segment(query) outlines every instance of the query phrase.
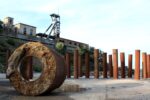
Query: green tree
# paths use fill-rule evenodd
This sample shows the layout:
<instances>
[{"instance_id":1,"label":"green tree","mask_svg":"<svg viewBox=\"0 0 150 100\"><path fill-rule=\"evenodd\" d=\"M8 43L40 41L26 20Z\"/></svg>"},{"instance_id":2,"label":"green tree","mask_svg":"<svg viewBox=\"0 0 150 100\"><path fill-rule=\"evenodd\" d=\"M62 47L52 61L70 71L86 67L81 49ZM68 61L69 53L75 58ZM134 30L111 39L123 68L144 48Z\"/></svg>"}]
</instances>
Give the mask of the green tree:
<instances>
[{"instance_id":1,"label":"green tree","mask_svg":"<svg viewBox=\"0 0 150 100\"><path fill-rule=\"evenodd\" d=\"M56 50L60 53L64 55L66 51L66 47L63 42L57 42L55 46Z\"/></svg>"},{"instance_id":2,"label":"green tree","mask_svg":"<svg viewBox=\"0 0 150 100\"><path fill-rule=\"evenodd\" d=\"M3 23L0 19L0 32L4 31L3 30L3 25L2 27Z\"/></svg>"},{"instance_id":3,"label":"green tree","mask_svg":"<svg viewBox=\"0 0 150 100\"><path fill-rule=\"evenodd\" d=\"M82 55L86 52L90 51L88 50L90 49L86 46L84 45L80 45L76 48L79 50L79 54Z\"/></svg>"},{"instance_id":4,"label":"green tree","mask_svg":"<svg viewBox=\"0 0 150 100\"><path fill-rule=\"evenodd\" d=\"M0 25L4 24L3 23L0 19Z\"/></svg>"}]
</instances>

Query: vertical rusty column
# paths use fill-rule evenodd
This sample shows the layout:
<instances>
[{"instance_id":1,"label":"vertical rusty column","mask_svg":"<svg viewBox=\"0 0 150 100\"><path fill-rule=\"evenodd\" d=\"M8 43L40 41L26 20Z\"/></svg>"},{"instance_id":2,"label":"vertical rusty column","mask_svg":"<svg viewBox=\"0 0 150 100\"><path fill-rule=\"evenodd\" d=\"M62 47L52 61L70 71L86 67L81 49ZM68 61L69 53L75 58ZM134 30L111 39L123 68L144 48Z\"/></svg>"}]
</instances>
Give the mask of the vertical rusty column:
<instances>
[{"instance_id":1,"label":"vertical rusty column","mask_svg":"<svg viewBox=\"0 0 150 100\"><path fill-rule=\"evenodd\" d=\"M113 77L114 79L118 79L118 49L113 49Z\"/></svg>"},{"instance_id":2,"label":"vertical rusty column","mask_svg":"<svg viewBox=\"0 0 150 100\"><path fill-rule=\"evenodd\" d=\"M140 50L135 50L135 68L134 79L139 80L140 78Z\"/></svg>"},{"instance_id":3,"label":"vertical rusty column","mask_svg":"<svg viewBox=\"0 0 150 100\"><path fill-rule=\"evenodd\" d=\"M24 58L24 62L21 63L23 63L22 66L23 66L22 73L23 71L22 75L24 78L24 79L28 80L33 78L33 73L32 60L32 56L27 57L25 60Z\"/></svg>"},{"instance_id":4,"label":"vertical rusty column","mask_svg":"<svg viewBox=\"0 0 150 100\"><path fill-rule=\"evenodd\" d=\"M149 58L148 56L149 60L148 72L149 76L147 77L150 78L150 54L148 54Z\"/></svg>"},{"instance_id":5,"label":"vertical rusty column","mask_svg":"<svg viewBox=\"0 0 150 100\"><path fill-rule=\"evenodd\" d=\"M74 78L77 79L78 79L78 50L74 50Z\"/></svg>"},{"instance_id":6,"label":"vertical rusty column","mask_svg":"<svg viewBox=\"0 0 150 100\"><path fill-rule=\"evenodd\" d=\"M8 66L8 60L11 54L10 50L7 50L6 53L6 70Z\"/></svg>"},{"instance_id":7,"label":"vertical rusty column","mask_svg":"<svg viewBox=\"0 0 150 100\"><path fill-rule=\"evenodd\" d=\"M112 55L109 55L109 73L110 77L113 77L113 72L112 59Z\"/></svg>"},{"instance_id":8,"label":"vertical rusty column","mask_svg":"<svg viewBox=\"0 0 150 100\"><path fill-rule=\"evenodd\" d=\"M121 68L121 78L125 78L125 56L123 52L121 54L120 52L120 56Z\"/></svg>"},{"instance_id":9,"label":"vertical rusty column","mask_svg":"<svg viewBox=\"0 0 150 100\"><path fill-rule=\"evenodd\" d=\"M99 76L99 60L98 62L99 54L99 50L98 49L94 49L94 78L97 78L98 80Z\"/></svg>"},{"instance_id":10,"label":"vertical rusty column","mask_svg":"<svg viewBox=\"0 0 150 100\"><path fill-rule=\"evenodd\" d=\"M31 56L29 59L29 78L32 79L33 77L33 68L32 63L33 65L33 60Z\"/></svg>"},{"instance_id":11,"label":"vertical rusty column","mask_svg":"<svg viewBox=\"0 0 150 100\"><path fill-rule=\"evenodd\" d=\"M71 72L70 65L70 53L67 52L66 55L65 59L66 57L66 65L67 69L66 67L67 71L67 78L70 78L71 77L70 70Z\"/></svg>"},{"instance_id":12,"label":"vertical rusty column","mask_svg":"<svg viewBox=\"0 0 150 100\"><path fill-rule=\"evenodd\" d=\"M144 51L142 54L142 63L143 67L142 65L143 69L142 67L143 71L143 75L142 75L144 79L147 78L147 55Z\"/></svg>"},{"instance_id":13,"label":"vertical rusty column","mask_svg":"<svg viewBox=\"0 0 150 100\"><path fill-rule=\"evenodd\" d=\"M86 67L85 72L86 78L89 78L90 74L90 71L89 64L90 66L89 61L89 52L86 52L85 55L85 65Z\"/></svg>"},{"instance_id":14,"label":"vertical rusty column","mask_svg":"<svg viewBox=\"0 0 150 100\"><path fill-rule=\"evenodd\" d=\"M103 78L107 78L107 53L103 53Z\"/></svg>"},{"instance_id":15,"label":"vertical rusty column","mask_svg":"<svg viewBox=\"0 0 150 100\"><path fill-rule=\"evenodd\" d=\"M11 54L11 52L12 51L8 50L6 52L6 61L5 72L8 67L8 60ZM7 78L7 77L6 76L6 78Z\"/></svg>"},{"instance_id":16,"label":"vertical rusty column","mask_svg":"<svg viewBox=\"0 0 150 100\"><path fill-rule=\"evenodd\" d=\"M82 57L79 53L78 58L78 76L81 77L82 77L82 58L81 60Z\"/></svg>"},{"instance_id":17,"label":"vertical rusty column","mask_svg":"<svg viewBox=\"0 0 150 100\"><path fill-rule=\"evenodd\" d=\"M131 54L129 55L128 56L128 78L132 78L132 54Z\"/></svg>"},{"instance_id":18,"label":"vertical rusty column","mask_svg":"<svg viewBox=\"0 0 150 100\"><path fill-rule=\"evenodd\" d=\"M148 53L147 56L147 78L150 78L150 55Z\"/></svg>"}]
</instances>

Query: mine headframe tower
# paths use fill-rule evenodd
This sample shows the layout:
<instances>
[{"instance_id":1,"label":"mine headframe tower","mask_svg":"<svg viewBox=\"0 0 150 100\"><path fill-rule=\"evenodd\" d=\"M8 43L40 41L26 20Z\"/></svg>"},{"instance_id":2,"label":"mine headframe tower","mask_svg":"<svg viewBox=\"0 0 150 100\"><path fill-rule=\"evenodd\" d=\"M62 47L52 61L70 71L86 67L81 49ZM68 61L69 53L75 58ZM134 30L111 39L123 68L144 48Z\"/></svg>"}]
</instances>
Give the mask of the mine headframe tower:
<instances>
[{"instance_id":1,"label":"mine headframe tower","mask_svg":"<svg viewBox=\"0 0 150 100\"><path fill-rule=\"evenodd\" d=\"M46 34L50 29L49 35L48 33L47 38L54 39L56 39L60 37L60 16L57 14L51 14L50 17L51 15L52 22L48 28L46 30L44 34Z\"/></svg>"}]
</instances>

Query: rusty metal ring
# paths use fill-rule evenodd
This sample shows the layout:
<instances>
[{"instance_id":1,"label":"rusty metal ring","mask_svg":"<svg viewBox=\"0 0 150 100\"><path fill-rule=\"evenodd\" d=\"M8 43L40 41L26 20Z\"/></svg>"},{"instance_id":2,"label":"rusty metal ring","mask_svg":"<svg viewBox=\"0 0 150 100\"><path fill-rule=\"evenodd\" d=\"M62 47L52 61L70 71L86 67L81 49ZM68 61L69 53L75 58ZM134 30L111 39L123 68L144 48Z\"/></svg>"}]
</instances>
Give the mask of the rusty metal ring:
<instances>
[{"instance_id":1,"label":"rusty metal ring","mask_svg":"<svg viewBox=\"0 0 150 100\"><path fill-rule=\"evenodd\" d=\"M52 50L51 50L42 44L38 42L30 42L25 44L24 44L15 50L8 60L8 66L7 73L6 73L9 77L10 81L16 90L21 93L25 95L32 95L30 96L40 95L47 92L50 92L57 88L64 82L65 78L65 65L63 57L58 54ZM28 81L23 79L20 73L21 71L18 70L22 59L29 56L37 57L42 63L43 65L41 76L37 79L33 81Z\"/></svg>"}]
</instances>

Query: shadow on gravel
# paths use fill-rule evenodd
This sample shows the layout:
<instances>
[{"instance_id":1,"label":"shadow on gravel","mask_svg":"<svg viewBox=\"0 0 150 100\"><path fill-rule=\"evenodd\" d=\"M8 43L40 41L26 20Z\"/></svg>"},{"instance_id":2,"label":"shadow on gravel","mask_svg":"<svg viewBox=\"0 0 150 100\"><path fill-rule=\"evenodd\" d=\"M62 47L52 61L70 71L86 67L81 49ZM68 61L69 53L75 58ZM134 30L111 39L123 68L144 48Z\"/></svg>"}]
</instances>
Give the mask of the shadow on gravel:
<instances>
[{"instance_id":1,"label":"shadow on gravel","mask_svg":"<svg viewBox=\"0 0 150 100\"><path fill-rule=\"evenodd\" d=\"M40 96L24 96L17 92L11 85L9 81L10 80L0 80L0 100L74 100L70 98L69 95L69 94L61 92L55 91L48 94L47 94Z\"/></svg>"},{"instance_id":2,"label":"shadow on gravel","mask_svg":"<svg viewBox=\"0 0 150 100\"><path fill-rule=\"evenodd\" d=\"M144 84L138 83L121 83L117 84L113 84L106 86L111 88L113 89L117 89L126 88L132 88L142 86Z\"/></svg>"}]
</instances>

